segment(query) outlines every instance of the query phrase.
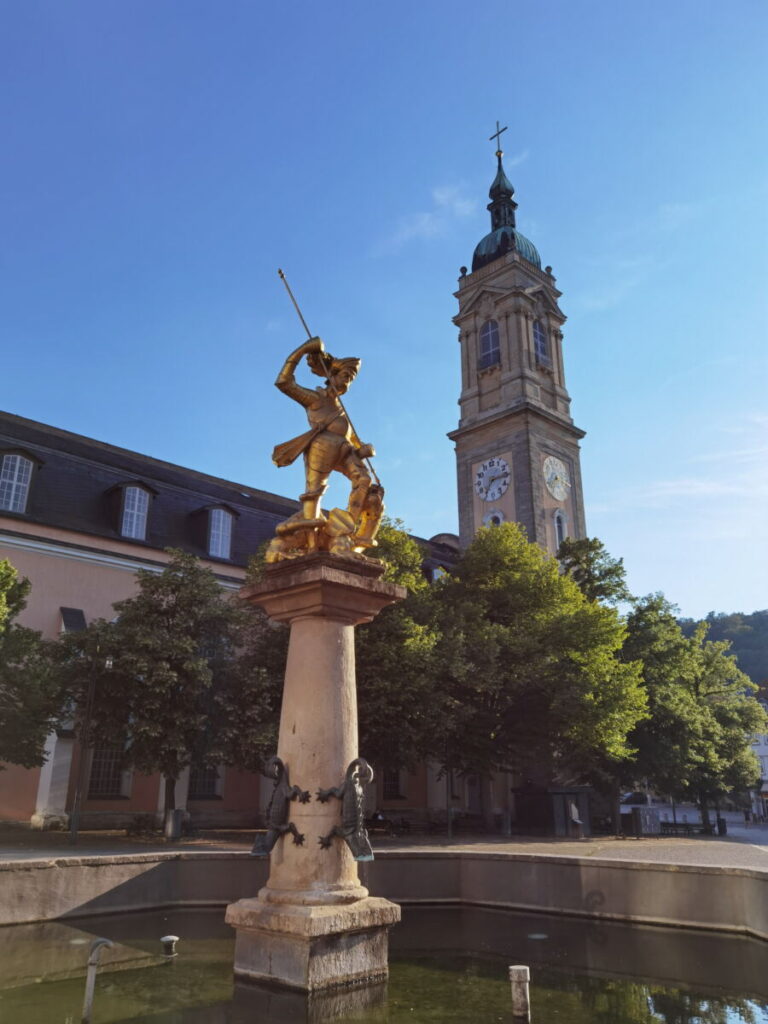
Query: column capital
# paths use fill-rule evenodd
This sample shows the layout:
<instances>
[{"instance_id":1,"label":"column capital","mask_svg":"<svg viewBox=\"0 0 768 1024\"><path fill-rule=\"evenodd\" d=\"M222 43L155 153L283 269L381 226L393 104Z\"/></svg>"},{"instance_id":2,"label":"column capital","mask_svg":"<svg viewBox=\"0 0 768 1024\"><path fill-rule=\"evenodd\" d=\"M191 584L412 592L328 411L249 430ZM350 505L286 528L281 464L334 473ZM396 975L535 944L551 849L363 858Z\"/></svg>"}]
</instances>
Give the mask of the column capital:
<instances>
[{"instance_id":1,"label":"column capital","mask_svg":"<svg viewBox=\"0 0 768 1024\"><path fill-rule=\"evenodd\" d=\"M261 607L273 621L289 623L301 618L316 617L351 625L370 622L382 608L407 596L407 590L399 585L381 581L386 566L378 560L358 556L345 558L324 553L318 553L266 566L264 579L241 589L238 594L242 600Z\"/></svg>"}]
</instances>

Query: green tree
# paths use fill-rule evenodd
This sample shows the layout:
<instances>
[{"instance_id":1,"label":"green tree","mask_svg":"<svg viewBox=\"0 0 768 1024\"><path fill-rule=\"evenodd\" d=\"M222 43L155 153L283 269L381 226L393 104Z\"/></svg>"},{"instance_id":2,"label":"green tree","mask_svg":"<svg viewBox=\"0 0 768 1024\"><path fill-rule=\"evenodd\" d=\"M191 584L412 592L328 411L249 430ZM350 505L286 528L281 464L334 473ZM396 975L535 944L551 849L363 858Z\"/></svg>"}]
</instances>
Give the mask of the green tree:
<instances>
[{"instance_id":1,"label":"green tree","mask_svg":"<svg viewBox=\"0 0 768 1024\"><path fill-rule=\"evenodd\" d=\"M759 610L750 614L740 613L720 613L710 612L704 621L709 626L708 639L714 641L728 640L731 645L730 651L736 658L739 668L768 694L768 610ZM698 622L691 619L681 619L680 623L686 636L692 636Z\"/></svg>"},{"instance_id":2,"label":"green tree","mask_svg":"<svg viewBox=\"0 0 768 1024\"><path fill-rule=\"evenodd\" d=\"M91 737L125 748L125 763L146 774L159 772L165 780L165 812L175 807L175 785L182 770L191 765L208 766L220 759L222 751L217 735L228 712L233 714L232 701L221 696L236 676L236 652L243 620L242 613L221 588L212 572L202 567L194 557L181 551L169 551L171 559L161 573L138 570L138 594L114 605L118 617L114 624L99 620L80 633L62 638L58 655L60 672L78 706L77 728L82 733L88 686L94 684Z\"/></svg>"},{"instance_id":3,"label":"green tree","mask_svg":"<svg viewBox=\"0 0 768 1024\"><path fill-rule=\"evenodd\" d=\"M45 741L60 717L63 701L48 655L48 646L39 632L20 625L15 620L25 607L30 585L27 579L19 579L15 568L4 559L0 563L0 761L15 763L29 768L45 763Z\"/></svg>"},{"instance_id":4,"label":"green tree","mask_svg":"<svg viewBox=\"0 0 768 1024\"><path fill-rule=\"evenodd\" d=\"M480 530L451 575L439 582L435 592L440 604L439 678L448 707L442 719L448 727L437 739L436 757L446 756L449 769L486 774L500 768L524 769L535 765L556 775L586 774L606 758L621 762L632 754L626 737L645 712L645 696L639 681L639 666L617 659L626 630L615 610L587 599L576 585L538 545L529 543L516 523Z\"/></svg>"},{"instance_id":5,"label":"green tree","mask_svg":"<svg viewBox=\"0 0 768 1024\"><path fill-rule=\"evenodd\" d=\"M611 557L600 540L596 538L588 538L578 539L566 538L558 549L557 558L564 573L570 576L589 600L600 601L610 604L632 601L632 596L626 585L626 573L624 568L623 559L615 559Z\"/></svg>"},{"instance_id":6,"label":"green tree","mask_svg":"<svg viewBox=\"0 0 768 1024\"><path fill-rule=\"evenodd\" d=\"M646 778L660 791L679 799L684 798L688 787L691 756L692 727L699 715L691 700L689 683L693 676L693 662L690 648L676 621L673 608L660 593L641 599L627 617L627 637L622 654L625 660L642 663L643 681L648 700L649 717L638 724L632 735L632 741L637 753L629 767L631 774L622 779L625 786Z\"/></svg>"},{"instance_id":7,"label":"green tree","mask_svg":"<svg viewBox=\"0 0 768 1024\"><path fill-rule=\"evenodd\" d=\"M431 752L435 728L442 728L439 719L446 709L441 701L435 669L435 653L438 637L435 616L434 592L423 572L423 552L416 541L402 529L402 523L387 520L382 524L378 536L378 547L370 552L387 563L383 579L404 586L408 593L406 599L382 610L371 623L358 627L356 631L356 669L361 753L379 768L412 767Z\"/></svg>"},{"instance_id":8,"label":"green tree","mask_svg":"<svg viewBox=\"0 0 768 1024\"><path fill-rule=\"evenodd\" d=\"M708 804L725 793L755 787L760 777L760 766L751 746L752 735L768 729L768 717L755 697L758 687L738 668L735 657L729 652L730 644L726 641L711 641L707 639L707 625L703 622L690 640L694 665L692 696L701 713L698 756L691 773L690 789L700 806L704 823L708 825Z\"/></svg>"},{"instance_id":9,"label":"green tree","mask_svg":"<svg viewBox=\"0 0 768 1024\"><path fill-rule=\"evenodd\" d=\"M630 738L637 750L634 766L637 778L647 778L656 789L679 799L694 799L701 807L704 823L708 824L708 803L730 790L752 786L759 776L759 765L751 749L751 735L765 729L766 716L754 696L757 688L738 668L726 642L708 641L706 624L702 624L687 638L674 615L676 610L660 593L640 600L627 618L628 635L622 656L642 663L650 716L639 724Z\"/></svg>"},{"instance_id":10,"label":"green tree","mask_svg":"<svg viewBox=\"0 0 768 1024\"><path fill-rule=\"evenodd\" d=\"M220 675L215 688L211 719L209 756L218 762L253 772L261 772L266 759L276 751L289 630L283 625L270 623L262 609L247 604L241 611L237 634L237 656Z\"/></svg>"}]
</instances>

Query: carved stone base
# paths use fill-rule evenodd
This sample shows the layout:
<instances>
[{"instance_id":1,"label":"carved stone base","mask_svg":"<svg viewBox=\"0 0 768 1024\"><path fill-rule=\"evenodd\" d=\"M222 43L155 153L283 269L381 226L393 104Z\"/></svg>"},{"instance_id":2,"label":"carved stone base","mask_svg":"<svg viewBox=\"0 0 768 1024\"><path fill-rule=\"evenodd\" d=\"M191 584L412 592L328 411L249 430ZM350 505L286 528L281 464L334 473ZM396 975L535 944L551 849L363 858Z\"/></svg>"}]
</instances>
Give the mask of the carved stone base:
<instances>
[{"instance_id":1,"label":"carved stone base","mask_svg":"<svg viewBox=\"0 0 768 1024\"><path fill-rule=\"evenodd\" d=\"M382 898L369 897L346 905L306 906L266 903L256 898L241 900L227 908L226 920L236 931L235 961L234 966L236 976L254 981L273 983L303 991L312 991L385 979L388 974L388 928L400 920L400 906Z\"/></svg>"},{"instance_id":2,"label":"carved stone base","mask_svg":"<svg viewBox=\"0 0 768 1024\"><path fill-rule=\"evenodd\" d=\"M59 814L55 813L47 812L40 813L36 812L30 819L30 828L33 830L40 830L63 831L69 827L69 815L63 813Z\"/></svg>"}]
</instances>

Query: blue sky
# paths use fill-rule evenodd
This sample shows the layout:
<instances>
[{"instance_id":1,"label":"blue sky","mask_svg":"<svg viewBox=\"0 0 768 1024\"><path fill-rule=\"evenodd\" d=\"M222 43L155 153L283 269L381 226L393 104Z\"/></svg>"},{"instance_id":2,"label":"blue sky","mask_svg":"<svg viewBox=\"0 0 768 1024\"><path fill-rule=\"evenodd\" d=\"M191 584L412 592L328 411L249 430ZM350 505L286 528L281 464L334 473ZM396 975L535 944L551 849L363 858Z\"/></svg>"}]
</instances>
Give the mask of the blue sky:
<instances>
[{"instance_id":1,"label":"blue sky","mask_svg":"<svg viewBox=\"0 0 768 1024\"><path fill-rule=\"evenodd\" d=\"M635 593L661 590L687 614L765 608L768 559L768 364L766 360L766 141L764 125L768 7L758 0L625 3L603 0L459 3L454 0L264 4L234 0L125 0L121 3L9 0L0 7L0 121L4 143L0 174L0 408L250 485L295 496L301 488L301 467L279 470L270 464L271 446L301 430L301 412L271 386L285 353L303 338L275 270L285 268L309 324L335 354L362 356L364 366L347 403L361 435L375 444L389 512L423 536L457 528L454 455L445 433L457 426L459 373L453 297L458 272L488 228L487 193L495 168L490 134L502 120L506 171L516 187L519 229L533 240L564 292L566 373L575 423L587 430L582 456L588 531L624 560Z\"/></svg>"}]
</instances>

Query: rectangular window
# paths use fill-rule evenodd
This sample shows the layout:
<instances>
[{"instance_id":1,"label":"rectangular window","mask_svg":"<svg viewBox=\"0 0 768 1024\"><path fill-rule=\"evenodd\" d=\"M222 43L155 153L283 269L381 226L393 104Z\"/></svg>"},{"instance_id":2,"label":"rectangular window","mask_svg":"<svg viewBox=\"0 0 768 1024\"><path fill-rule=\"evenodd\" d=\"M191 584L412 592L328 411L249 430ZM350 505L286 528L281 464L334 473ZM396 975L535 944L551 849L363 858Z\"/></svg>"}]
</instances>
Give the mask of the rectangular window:
<instances>
[{"instance_id":1,"label":"rectangular window","mask_svg":"<svg viewBox=\"0 0 768 1024\"><path fill-rule=\"evenodd\" d=\"M551 361L547 336L545 329L540 320L535 320L533 324L533 333L535 357L537 365L541 365L547 367L551 367Z\"/></svg>"},{"instance_id":2,"label":"rectangular window","mask_svg":"<svg viewBox=\"0 0 768 1024\"><path fill-rule=\"evenodd\" d=\"M232 515L222 509L211 509L209 515L209 544L208 551L211 556L225 559L229 559L231 554L232 521Z\"/></svg>"},{"instance_id":3,"label":"rectangular window","mask_svg":"<svg viewBox=\"0 0 768 1024\"><path fill-rule=\"evenodd\" d=\"M215 799L220 796L220 780L219 769L215 767L209 768L192 767L190 773L188 799L195 800Z\"/></svg>"},{"instance_id":4,"label":"rectangular window","mask_svg":"<svg viewBox=\"0 0 768 1024\"><path fill-rule=\"evenodd\" d=\"M499 331L497 321L491 320L485 323L481 329L479 338L480 348L478 359L478 368L480 371L500 364Z\"/></svg>"},{"instance_id":5,"label":"rectangular window","mask_svg":"<svg viewBox=\"0 0 768 1024\"><path fill-rule=\"evenodd\" d=\"M97 746L93 751L88 792L88 799L102 799L120 797L122 793L122 772L123 750L119 748Z\"/></svg>"},{"instance_id":6,"label":"rectangular window","mask_svg":"<svg viewBox=\"0 0 768 1024\"><path fill-rule=\"evenodd\" d=\"M400 771L386 769L383 773L383 800L402 799L400 783Z\"/></svg>"},{"instance_id":7,"label":"rectangular window","mask_svg":"<svg viewBox=\"0 0 768 1024\"><path fill-rule=\"evenodd\" d=\"M25 512L32 469L32 462L19 455L11 454L3 457L0 469L0 509L20 513Z\"/></svg>"},{"instance_id":8,"label":"rectangular window","mask_svg":"<svg viewBox=\"0 0 768 1024\"><path fill-rule=\"evenodd\" d=\"M764 755L760 756L761 768L761 775L764 780L768 780L768 756Z\"/></svg>"},{"instance_id":9,"label":"rectangular window","mask_svg":"<svg viewBox=\"0 0 768 1024\"><path fill-rule=\"evenodd\" d=\"M124 488L123 509L121 532L123 536L141 540L145 539L149 504L149 494L143 488L132 486Z\"/></svg>"}]
</instances>

